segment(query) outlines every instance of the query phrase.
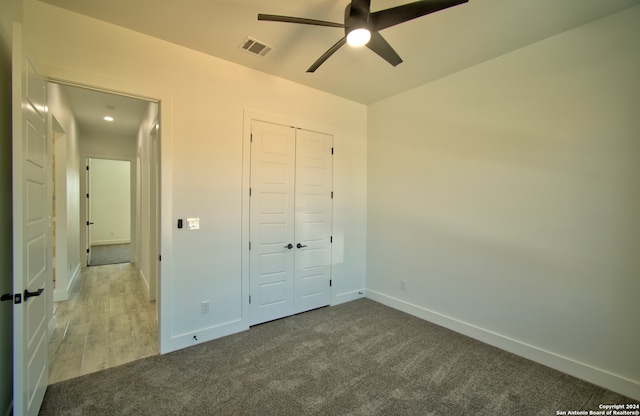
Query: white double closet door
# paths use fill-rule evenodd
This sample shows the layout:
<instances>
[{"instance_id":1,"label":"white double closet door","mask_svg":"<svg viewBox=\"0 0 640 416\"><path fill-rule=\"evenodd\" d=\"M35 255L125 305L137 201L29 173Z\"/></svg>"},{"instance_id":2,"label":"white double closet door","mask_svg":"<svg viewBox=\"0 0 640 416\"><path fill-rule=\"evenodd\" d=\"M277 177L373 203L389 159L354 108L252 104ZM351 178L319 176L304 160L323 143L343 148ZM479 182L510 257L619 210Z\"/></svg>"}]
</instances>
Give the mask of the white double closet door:
<instances>
[{"instance_id":1,"label":"white double closet door","mask_svg":"<svg viewBox=\"0 0 640 416\"><path fill-rule=\"evenodd\" d=\"M253 325L328 305L330 301L332 205L333 136L326 134L254 120L251 125L250 244L250 324Z\"/></svg>"}]
</instances>

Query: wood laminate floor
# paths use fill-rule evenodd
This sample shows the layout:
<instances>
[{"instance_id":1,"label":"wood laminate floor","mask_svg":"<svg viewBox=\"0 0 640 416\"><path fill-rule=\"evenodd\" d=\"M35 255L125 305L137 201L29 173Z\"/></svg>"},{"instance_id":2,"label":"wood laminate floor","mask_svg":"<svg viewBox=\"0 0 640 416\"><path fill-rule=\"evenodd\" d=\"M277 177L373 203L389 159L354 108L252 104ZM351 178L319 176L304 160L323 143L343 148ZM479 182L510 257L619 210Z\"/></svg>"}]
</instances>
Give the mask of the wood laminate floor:
<instances>
[{"instance_id":1,"label":"wood laminate floor","mask_svg":"<svg viewBox=\"0 0 640 416\"><path fill-rule=\"evenodd\" d=\"M68 301L54 302L54 314L56 318L56 329L49 343L49 384L54 383L119 365L158 353L156 309L156 302L149 302L137 270L130 263L90 267L82 270L80 279Z\"/></svg>"}]
</instances>

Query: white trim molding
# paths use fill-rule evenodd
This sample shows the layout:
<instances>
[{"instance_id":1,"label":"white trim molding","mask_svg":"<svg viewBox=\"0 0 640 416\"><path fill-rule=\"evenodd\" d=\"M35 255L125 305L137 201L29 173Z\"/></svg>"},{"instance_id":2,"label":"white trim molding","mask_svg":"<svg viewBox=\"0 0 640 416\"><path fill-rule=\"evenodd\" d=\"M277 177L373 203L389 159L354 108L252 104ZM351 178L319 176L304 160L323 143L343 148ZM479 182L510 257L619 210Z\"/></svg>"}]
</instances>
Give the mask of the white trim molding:
<instances>
[{"instance_id":1,"label":"white trim molding","mask_svg":"<svg viewBox=\"0 0 640 416\"><path fill-rule=\"evenodd\" d=\"M366 290L366 297L372 300L454 331L493 346L586 381L634 399L640 400L640 382L610 372L543 349L486 329L468 323L408 302L371 290Z\"/></svg>"}]
</instances>

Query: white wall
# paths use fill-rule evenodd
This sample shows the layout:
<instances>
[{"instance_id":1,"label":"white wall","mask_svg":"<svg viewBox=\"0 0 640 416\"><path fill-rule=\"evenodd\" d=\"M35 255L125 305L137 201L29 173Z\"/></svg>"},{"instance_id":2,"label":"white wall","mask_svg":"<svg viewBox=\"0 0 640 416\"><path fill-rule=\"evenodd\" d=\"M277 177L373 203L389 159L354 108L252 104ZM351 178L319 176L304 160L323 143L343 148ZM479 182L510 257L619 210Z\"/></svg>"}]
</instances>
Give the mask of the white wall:
<instances>
[{"instance_id":1,"label":"white wall","mask_svg":"<svg viewBox=\"0 0 640 416\"><path fill-rule=\"evenodd\" d=\"M637 251L640 246L640 125L637 118L640 113L640 5L372 105L368 108L368 205L367 296L633 397L640 399L640 301L640 258ZM400 279L406 280L406 291L401 290Z\"/></svg>"},{"instance_id":2,"label":"white wall","mask_svg":"<svg viewBox=\"0 0 640 416\"><path fill-rule=\"evenodd\" d=\"M193 345L194 334L202 341L248 328L246 284L242 280L242 245L243 115L245 109L253 109L329 127L335 138L334 178L336 199L334 205L334 258L341 260L333 268L333 302L355 299L365 284L366 205L366 106L356 103L124 29L31 0L25 0L27 5L25 18L29 23L31 38L47 75L84 84L158 99L161 103L161 146L162 254L160 288L160 332L162 352ZM200 217L200 232L174 233L177 218ZM211 300L211 313L202 316L196 294Z\"/></svg>"},{"instance_id":3,"label":"white wall","mask_svg":"<svg viewBox=\"0 0 640 416\"><path fill-rule=\"evenodd\" d=\"M53 295L53 301L67 300L73 285L79 275L80 269L80 213L79 209L80 201L80 178L79 157L78 128L67 98L62 87L57 84L49 83L48 87L49 125L55 132L55 176L56 190L55 194L56 206L56 282Z\"/></svg>"},{"instance_id":4,"label":"white wall","mask_svg":"<svg viewBox=\"0 0 640 416\"><path fill-rule=\"evenodd\" d=\"M109 134L88 130L83 130L80 134L80 150L83 157L93 157L106 159L123 160L129 160L135 158L137 150L136 145L136 136L131 137L127 135Z\"/></svg>"},{"instance_id":5,"label":"white wall","mask_svg":"<svg viewBox=\"0 0 640 416\"><path fill-rule=\"evenodd\" d=\"M130 243L131 203L131 165L130 161L100 159L92 158L90 164L90 188L91 216L90 220L94 223L91 229L91 245L126 244Z\"/></svg>"}]
</instances>

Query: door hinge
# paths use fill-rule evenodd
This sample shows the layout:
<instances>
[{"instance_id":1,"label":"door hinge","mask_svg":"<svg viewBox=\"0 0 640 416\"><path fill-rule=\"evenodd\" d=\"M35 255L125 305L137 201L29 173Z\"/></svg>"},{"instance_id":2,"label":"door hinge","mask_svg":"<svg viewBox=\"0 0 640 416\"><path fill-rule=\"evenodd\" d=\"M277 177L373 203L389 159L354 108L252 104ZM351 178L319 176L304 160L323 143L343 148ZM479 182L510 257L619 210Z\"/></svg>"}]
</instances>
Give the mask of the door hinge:
<instances>
[{"instance_id":1,"label":"door hinge","mask_svg":"<svg viewBox=\"0 0 640 416\"><path fill-rule=\"evenodd\" d=\"M90 250L88 247L86 250L87 255L89 252L90 254Z\"/></svg>"},{"instance_id":2,"label":"door hinge","mask_svg":"<svg viewBox=\"0 0 640 416\"><path fill-rule=\"evenodd\" d=\"M333 236L330 236L330 243L333 243Z\"/></svg>"},{"instance_id":3,"label":"door hinge","mask_svg":"<svg viewBox=\"0 0 640 416\"><path fill-rule=\"evenodd\" d=\"M86 166L86 170L89 171L90 169L90 167L88 166Z\"/></svg>"},{"instance_id":4,"label":"door hinge","mask_svg":"<svg viewBox=\"0 0 640 416\"><path fill-rule=\"evenodd\" d=\"M249 304L251 304L251 295L249 295Z\"/></svg>"},{"instance_id":5,"label":"door hinge","mask_svg":"<svg viewBox=\"0 0 640 416\"><path fill-rule=\"evenodd\" d=\"M160 254L159 256L159 261L163 260L162 259L162 257Z\"/></svg>"},{"instance_id":6,"label":"door hinge","mask_svg":"<svg viewBox=\"0 0 640 416\"><path fill-rule=\"evenodd\" d=\"M334 153L334 149L332 146L331 151L332 156Z\"/></svg>"},{"instance_id":7,"label":"door hinge","mask_svg":"<svg viewBox=\"0 0 640 416\"><path fill-rule=\"evenodd\" d=\"M86 198L89 198L90 197L88 192L86 195Z\"/></svg>"},{"instance_id":8,"label":"door hinge","mask_svg":"<svg viewBox=\"0 0 640 416\"><path fill-rule=\"evenodd\" d=\"M252 189L250 186L249 191L249 195L251 198L252 194Z\"/></svg>"},{"instance_id":9,"label":"door hinge","mask_svg":"<svg viewBox=\"0 0 640 416\"><path fill-rule=\"evenodd\" d=\"M249 250L251 250L251 242L249 242Z\"/></svg>"},{"instance_id":10,"label":"door hinge","mask_svg":"<svg viewBox=\"0 0 640 416\"><path fill-rule=\"evenodd\" d=\"M332 287L332 281L330 278L329 282L329 286Z\"/></svg>"},{"instance_id":11,"label":"door hinge","mask_svg":"<svg viewBox=\"0 0 640 416\"><path fill-rule=\"evenodd\" d=\"M335 198L334 197L334 193L335 192L331 191L331 199Z\"/></svg>"}]
</instances>

